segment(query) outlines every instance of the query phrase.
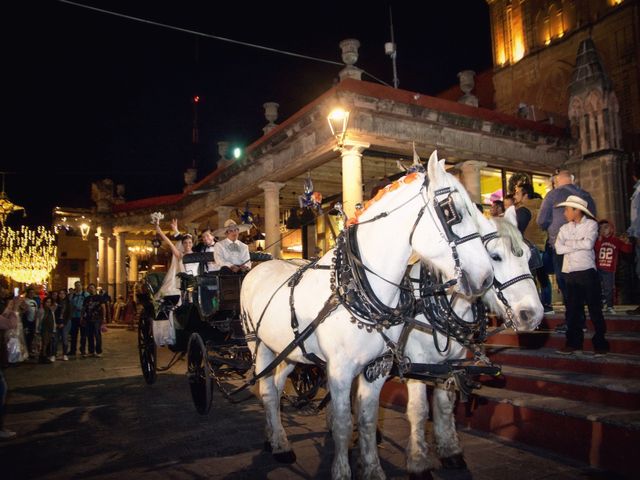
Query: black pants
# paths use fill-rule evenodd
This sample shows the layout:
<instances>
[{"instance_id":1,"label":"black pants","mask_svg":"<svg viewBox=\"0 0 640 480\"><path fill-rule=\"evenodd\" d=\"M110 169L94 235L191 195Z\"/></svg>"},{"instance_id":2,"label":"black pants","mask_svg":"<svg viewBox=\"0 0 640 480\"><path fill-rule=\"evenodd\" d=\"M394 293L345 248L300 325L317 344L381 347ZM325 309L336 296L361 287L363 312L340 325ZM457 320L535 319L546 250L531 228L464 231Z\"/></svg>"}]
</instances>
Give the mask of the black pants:
<instances>
[{"instance_id":1,"label":"black pants","mask_svg":"<svg viewBox=\"0 0 640 480\"><path fill-rule=\"evenodd\" d=\"M583 343L584 335L582 329L585 323L584 314L584 306L587 305L590 317L595 329L595 333L592 339L594 350L609 350L609 345L605 338L606 326L602 312L600 283L597 271L593 269L564 274L566 293L566 321L567 325L566 340L566 346L581 350Z\"/></svg>"}]
</instances>

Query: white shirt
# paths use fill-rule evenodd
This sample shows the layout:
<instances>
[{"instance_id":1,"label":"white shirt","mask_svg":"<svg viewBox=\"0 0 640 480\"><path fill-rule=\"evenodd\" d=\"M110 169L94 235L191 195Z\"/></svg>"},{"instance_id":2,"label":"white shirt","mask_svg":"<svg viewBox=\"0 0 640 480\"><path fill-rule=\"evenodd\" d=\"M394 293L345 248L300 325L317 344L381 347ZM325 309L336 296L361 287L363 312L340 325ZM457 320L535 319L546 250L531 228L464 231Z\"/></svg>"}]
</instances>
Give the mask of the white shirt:
<instances>
[{"instance_id":1,"label":"white shirt","mask_svg":"<svg viewBox=\"0 0 640 480\"><path fill-rule=\"evenodd\" d=\"M560 228L555 244L556 253L564 256L562 268L562 273L568 273L588 270L596 268L594 246L598 236L598 225L596 221L585 216L579 223L573 222L568 222Z\"/></svg>"},{"instance_id":2,"label":"white shirt","mask_svg":"<svg viewBox=\"0 0 640 480\"><path fill-rule=\"evenodd\" d=\"M231 267L232 266L242 266L251 267L250 257L248 248L249 247L242 242L238 240L234 242L228 239L223 239L215 244L214 248L216 263L221 266Z\"/></svg>"},{"instance_id":3,"label":"white shirt","mask_svg":"<svg viewBox=\"0 0 640 480\"><path fill-rule=\"evenodd\" d=\"M213 252L214 254L214 262L207 262L206 267L206 272L212 272L219 271L221 267L221 266L217 260L217 255L215 252L215 244L211 244L213 245L206 245L203 251L206 252Z\"/></svg>"}]
</instances>

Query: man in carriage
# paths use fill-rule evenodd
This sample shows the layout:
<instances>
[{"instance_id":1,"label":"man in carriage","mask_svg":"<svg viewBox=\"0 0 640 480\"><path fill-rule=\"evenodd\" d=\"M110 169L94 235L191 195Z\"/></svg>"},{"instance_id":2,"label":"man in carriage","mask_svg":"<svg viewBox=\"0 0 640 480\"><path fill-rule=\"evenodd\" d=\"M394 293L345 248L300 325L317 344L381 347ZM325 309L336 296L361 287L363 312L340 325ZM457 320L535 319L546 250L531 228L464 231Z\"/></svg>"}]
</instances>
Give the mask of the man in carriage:
<instances>
[{"instance_id":1,"label":"man in carriage","mask_svg":"<svg viewBox=\"0 0 640 480\"><path fill-rule=\"evenodd\" d=\"M238 239L240 233L250 230L251 226L246 224L238 224L232 219L225 220L224 227L214 231L214 235L218 237L225 236L226 238L216 243L214 247L214 253L216 261L221 267L222 272L243 273L249 271L251 267L251 261L248 246Z\"/></svg>"}]
</instances>

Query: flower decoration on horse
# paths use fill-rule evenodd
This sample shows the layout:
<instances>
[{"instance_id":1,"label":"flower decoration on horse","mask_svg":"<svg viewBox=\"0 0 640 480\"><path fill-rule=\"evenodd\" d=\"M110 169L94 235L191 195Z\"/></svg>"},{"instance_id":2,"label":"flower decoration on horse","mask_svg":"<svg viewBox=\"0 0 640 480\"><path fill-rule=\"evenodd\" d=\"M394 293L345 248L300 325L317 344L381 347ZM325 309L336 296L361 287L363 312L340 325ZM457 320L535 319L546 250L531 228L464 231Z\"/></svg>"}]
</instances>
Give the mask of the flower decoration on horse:
<instances>
[{"instance_id":1,"label":"flower decoration on horse","mask_svg":"<svg viewBox=\"0 0 640 480\"><path fill-rule=\"evenodd\" d=\"M321 206L323 197L321 193L317 191L314 191L314 186L311 177L310 172L308 172L307 177L304 182L304 193L298 197L299 203L300 208L308 208L317 211L318 215L322 213L322 208Z\"/></svg>"}]
</instances>

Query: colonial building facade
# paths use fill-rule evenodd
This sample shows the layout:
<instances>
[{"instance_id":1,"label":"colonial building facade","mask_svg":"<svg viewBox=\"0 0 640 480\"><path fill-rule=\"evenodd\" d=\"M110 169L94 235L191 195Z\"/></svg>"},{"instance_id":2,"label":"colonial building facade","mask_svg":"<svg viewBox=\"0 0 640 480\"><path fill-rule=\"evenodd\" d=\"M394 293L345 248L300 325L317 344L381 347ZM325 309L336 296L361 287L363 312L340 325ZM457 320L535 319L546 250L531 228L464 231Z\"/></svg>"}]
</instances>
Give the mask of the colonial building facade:
<instances>
[{"instance_id":1,"label":"colonial building facade","mask_svg":"<svg viewBox=\"0 0 640 480\"><path fill-rule=\"evenodd\" d=\"M276 126L277 103L264 104L268 122L264 135L253 143L239 160L227 159L223 149L218 168L195 183L191 171L183 193L122 203L110 183L97 184L92 192L96 206L91 216L97 237L86 243L87 257L82 273L84 281L96 281L113 296L126 293L126 282L137 279L137 258L146 254L144 242L153 238L149 213L162 210L166 219L176 217L189 231L219 225L249 206L265 235L264 248L277 257L299 255L303 243L305 253L326 251L332 247L332 233L342 227L338 218L327 214L331 201L340 200L349 216L383 179L396 175L398 159L411 160L412 144L423 158L435 151L450 164L476 202L485 204L504 193L509 177L518 171L528 173L541 195L550 188L548 177L559 167L574 171L580 183L595 196L600 215L624 225L627 200L624 166L637 132L638 103L620 102L619 85L607 65L608 51L602 52L598 40L585 32L577 2L494 1L490 5L495 62L492 97L474 88L474 72L462 71L458 93L434 97L362 81L357 65L358 40L341 41L345 67L340 73L341 82ZM325 198L325 212L301 232L286 229L288 213L296 209L307 177ZM635 25L635 86L637 95L638 2L609 2L604 16L596 18L592 31L600 31L602 22L613 25ZM573 49L565 74L544 80L550 71L541 63L559 46L558 51ZM337 139L326 118L338 106L349 112L348 128ZM562 11L564 34L560 37L552 7L556 3L566 5ZM549 99L550 86L566 90L566 94ZM549 42L536 22L544 23L549 16ZM486 86L488 74L478 76ZM496 109L482 108L487 103L495 104ZM542 120L535 116L544 111Z\"/></svg>"}]
</instances>

